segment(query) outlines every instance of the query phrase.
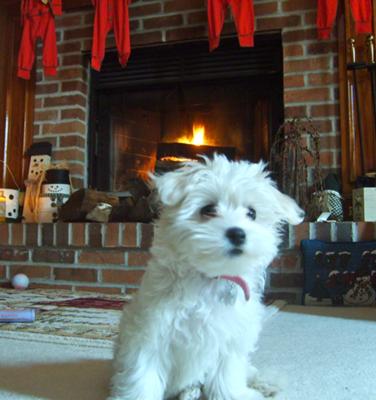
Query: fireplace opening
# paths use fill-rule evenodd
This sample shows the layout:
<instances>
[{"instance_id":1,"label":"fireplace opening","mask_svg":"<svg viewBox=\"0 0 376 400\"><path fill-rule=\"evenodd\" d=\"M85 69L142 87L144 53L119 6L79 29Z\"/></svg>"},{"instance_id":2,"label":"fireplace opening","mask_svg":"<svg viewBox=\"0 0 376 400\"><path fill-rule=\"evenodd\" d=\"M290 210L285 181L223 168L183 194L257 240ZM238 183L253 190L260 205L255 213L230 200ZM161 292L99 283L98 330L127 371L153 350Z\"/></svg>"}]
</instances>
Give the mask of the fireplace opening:
<instances>
[{"instance_id":1,"label":"fireplace opening","mask_svg":"<svg viewBox=\"0 0 376 400\"><path fill-rule=\"evenodd\" d=\"M273 136L283 119L283 81L282 44L280 31L256 34L254 48L239 48L237 38L231 37L221 40L221 47L212 53L208 52L207 41L186 42L135 49L127 67L123 69L119 66L116 51L108 51L100 73L92 72L91 82L89 160L89 183L91 187L107 191L123 191L129 179L146 177L149 171L154 171L163 165L184 160L196 159L198 155L210 155L215 152L225 154L228 158L255 161L268 158L269 150Z\"/></svg>"}]
</instances>

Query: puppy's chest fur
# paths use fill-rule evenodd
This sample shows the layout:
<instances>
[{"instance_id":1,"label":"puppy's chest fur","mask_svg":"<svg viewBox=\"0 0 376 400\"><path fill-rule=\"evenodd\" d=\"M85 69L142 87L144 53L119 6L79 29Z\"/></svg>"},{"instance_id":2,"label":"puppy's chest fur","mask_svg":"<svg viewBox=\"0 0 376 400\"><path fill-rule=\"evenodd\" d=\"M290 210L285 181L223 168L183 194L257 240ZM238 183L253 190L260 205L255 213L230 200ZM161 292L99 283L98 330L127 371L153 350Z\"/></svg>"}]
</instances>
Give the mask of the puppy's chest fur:
<instances>
[{"instance_id":1,"label":"puppy's chest fur","mask_svg":"<svg viewBox=\"0 0 376 400\"><path fill-rule=\"evenodd\" d=\"M192 352L196 354L207 354L211 352L217 353L226 350L226 346L234 346L234 342L243 345L242 337L247 343L252 339L246 336L254 331L258 332L264 308L260 303L258 294L252 293L250 301L245 301L243 291L235 284L220 280L197 279L168 287L163 295L155 293L156 297L154 301L147 300L149 313L161 316L161 321L168 328L168 333L161 331L161 340L167 340L166 347L176 348L182 351Z\"/></svg>"},{"instance_id":2,"label":"puppy's chest fur","mask_svg":"<svg viewBox=\"0 0 376 400\"><path fill-rule=\"evenodd\" d=\"M208 357L210 353L217 354L224 351L230 346L239 345L239 339L254 328L256 321L250 318L253 306L236 301L234 304L228 305L222 303L214 298L211 305L207 304L203 305L199 303L195 306L191 308L176 308L176 312L172 319L170 338L169 338L172 348L176 348L180 353L184 348L188 352L192 352L199 357Z\"/></svg>"},{"instance_id":3,"label":"puppy's chest fur","mask_svg":"<svg viewBox=\"0 0 376 400\"><path fill-rule=\"evenodd\" d=\"M170 368L167 386L171 395L194 382L204 383L207 373L212 372L214 366L219 364L222 355L235 351L246 353L253 350L261 325L261 319L260 306L256 300L245 302L239 299L232 305L226 305L214 296L207 298L201 298L194 304L189 304L176 302L172 310L170 305L168 331L159 338L164 342L163 347L168 350L165 356Z\"/></svg>"}]
</instances>

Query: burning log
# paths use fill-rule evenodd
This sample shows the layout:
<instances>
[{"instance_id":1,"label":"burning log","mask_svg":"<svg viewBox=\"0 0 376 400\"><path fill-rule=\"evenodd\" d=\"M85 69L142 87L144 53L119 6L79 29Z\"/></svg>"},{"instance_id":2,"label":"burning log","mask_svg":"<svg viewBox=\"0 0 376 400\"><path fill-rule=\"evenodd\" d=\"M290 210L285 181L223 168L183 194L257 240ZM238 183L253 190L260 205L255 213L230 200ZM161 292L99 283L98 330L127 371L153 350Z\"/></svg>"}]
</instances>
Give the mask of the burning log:
<instances>
[{"instance_id":1,"label":"burning log","mask_svg":"<svg viewBox=\"0 0 376 400\"><path fill-rule=\"evenodd\" d=\"M227 155L225 156L231 160L235 158L236 150L234 147L227 147L203 145L194 145L186 143L159 143L157 151L157 160L155 169L157 173L164 173L179 168L183 162L198 160L201 154L212 158L215 153Z\"/></svg>"},{"instance_id":2,"label":"burning log","mask_svg":"<svg viewBox=\"0 0 376 400\"><path fill-rule=\"evenodd\" d=\"M157 160L155 170L158 173L164 173L179 168L183 162L199 160L202 155L212 158L215 153L224 154L227 158L231 160L235 158L236 149L233 147L228 147L205 144L206 143L205 132L205 126L202 124L193 124L191 137L184 136L182 137L178 137L176 142L163 142L158 144L157 153Z\"/></svg>"},{"instance_id":3,"label":"burning log","mask_svg":"<svg viewBox=\"0 0 376 400\"><path fill-rule=\"evenodd\" d=\"M235 147L208 146L210 145L195 145L184 143L161 143L158 145L157 156L158 160L166 161L167 160L180 162L190 160L198 160L198 155L205 155L211 157L216 153L222 154L226 155L230 160L235 158Z\"/></svg>"}]
</instances>

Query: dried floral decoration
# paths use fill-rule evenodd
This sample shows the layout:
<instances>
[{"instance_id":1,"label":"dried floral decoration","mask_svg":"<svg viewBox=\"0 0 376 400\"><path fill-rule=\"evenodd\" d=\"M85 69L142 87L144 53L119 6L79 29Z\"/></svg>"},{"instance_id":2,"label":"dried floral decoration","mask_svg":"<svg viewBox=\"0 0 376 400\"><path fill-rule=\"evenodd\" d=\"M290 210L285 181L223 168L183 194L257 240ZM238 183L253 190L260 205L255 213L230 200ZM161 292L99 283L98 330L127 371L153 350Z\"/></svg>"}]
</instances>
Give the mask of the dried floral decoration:
<instances>
[{"instance_id":1,"label":"dried floral decoration","mask_svg":"<svg viewBox=\"0 0 376 400\"><path fill-rule=\"evenodd\" d=\"M315 192L322 191L322 179L320 165L320 153L319 132L310 119L306 118L295 118L285 121L279 128L275 136L270 155L270 167L281 191L295 199L302 208L307 210L310 202L310 197L309 192ZM312 182L312 188L308 183ZM309 180L310 171L312 174Z\"/></svg>"}]
</instances>

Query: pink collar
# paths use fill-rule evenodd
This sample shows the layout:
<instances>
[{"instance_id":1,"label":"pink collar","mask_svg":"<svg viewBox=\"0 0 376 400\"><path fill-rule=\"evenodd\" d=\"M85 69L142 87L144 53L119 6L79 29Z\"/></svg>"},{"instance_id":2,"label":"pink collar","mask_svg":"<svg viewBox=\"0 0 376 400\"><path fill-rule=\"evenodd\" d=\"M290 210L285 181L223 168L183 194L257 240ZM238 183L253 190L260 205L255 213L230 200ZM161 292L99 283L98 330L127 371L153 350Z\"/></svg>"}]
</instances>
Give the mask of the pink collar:
<instances>
[{"instance_id":1,"label":"pink collar","mask_svg":"<svg viewBox=\"0 0 376 400\"><path fill-rule=\"evenodd\" d=\"M246 301L248 301L250 298L250 292L249 287L245 280L239 276L223 275L222 275L218 278L234 282L235 284L239 285L242 289L243 290Z\"/></svg>"}]
</instances>

